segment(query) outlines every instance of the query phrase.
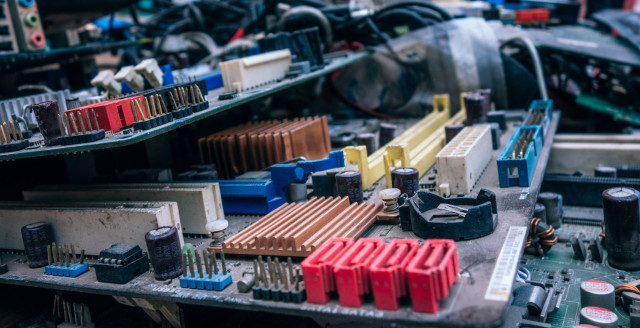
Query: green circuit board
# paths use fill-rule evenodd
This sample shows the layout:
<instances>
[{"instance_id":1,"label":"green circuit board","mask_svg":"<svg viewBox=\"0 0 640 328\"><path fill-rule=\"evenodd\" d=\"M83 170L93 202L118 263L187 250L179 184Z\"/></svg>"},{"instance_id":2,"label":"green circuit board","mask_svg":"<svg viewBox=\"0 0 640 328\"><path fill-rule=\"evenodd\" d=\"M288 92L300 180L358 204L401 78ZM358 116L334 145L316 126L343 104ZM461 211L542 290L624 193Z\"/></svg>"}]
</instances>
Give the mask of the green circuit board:
<instances>
[{"instance_id":1,"label":"green circuit board","mask_svg":"<svg viewBox=\"0 0 640 328\"><path fill-rule=\"evenodd\" d=\"M589 255L586 261L576 260L573 249L567 238L578 237L584 240L593 240L601 231L601 227L587 225L565 224L556 230L560 238L559 242L542 258L532 255L524 254L522 260L522 266L528 269L531 273L531 281L544 284L549 287L560 288L564 290L560 307L555 313L549 314L547 321L552 327L565 328L570 328L579 323L580 299L580 285L582 281L595 279L608 282L615 286L639 279L640 271L633 272L618 270L609 266L606 260L606 250L604 250L604 262L600 263L592 261ZM629 314L618 305L615 311L619 319L619 324L623 327L629 327ZM561 274L564 269L568 274Z\"/></svg>"}]
</instances>

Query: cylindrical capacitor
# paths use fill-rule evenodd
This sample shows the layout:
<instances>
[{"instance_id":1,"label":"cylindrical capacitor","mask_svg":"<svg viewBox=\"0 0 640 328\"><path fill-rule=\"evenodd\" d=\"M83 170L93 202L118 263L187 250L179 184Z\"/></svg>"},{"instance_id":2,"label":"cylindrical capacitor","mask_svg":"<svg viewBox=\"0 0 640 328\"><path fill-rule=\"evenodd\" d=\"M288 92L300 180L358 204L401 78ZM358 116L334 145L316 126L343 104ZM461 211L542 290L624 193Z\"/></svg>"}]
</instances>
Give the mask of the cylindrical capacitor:
<instances>
[{"instance_id":1,"label":"cylindrical capacitor","mask_svg":"<svg viewBox=\"0 0 640 328\"><path fill-rule=\"evenodd\" d=\"M47 245L50 245L53 241L52 227L49 223L41 222L33 223L22 227L21 232L26 255L30 268L36 268L45 266L48 264Z\"/></svg>"},{"instance_id":2,"label":"cylindrical capacitor","mask_svg":"<svg viewBox=\"0 0 640 328\"><path fill-rule=\"evenodd\" d=\"M77 108L82 107L79 98L75 97L71 97L73 98L69 98L65 100L67 110L69 110Z\"/></svg>"},{"instance_id":3,"label":"cylindrical capacitor","mask_svg":"<svg viewBox=\"0 0 640 328\"><path fill-rule=\"evenodd\" d=\"M413 197L420 188L419 183L419 171L414 168L398 168L391 171L392 180L392 187L400 190L402 194L407 194L408 197Z\"/></svg>"},{"instance_id":4,"label":"cylindrical capacitor","mask_svg":"<svg viewBox=\"0 0 640 328\"><path fill-rule=\"evenodd\" d=\"M533 217L539 218L541 221L546 223L546 208L543 204L539 203L536 203L534 209Z\"/></svg>"},{"instance_id":5,"label":"cylindrical capacitor","mask_svg":"<svg viewBox=\"0 0 640 328\"><path fill-rule=\"evenodd\" d=\"M445 139L447 144L460 132L464 129L465 125L457 123L459 124L451 124L447 125L444 127L445 131Z\"/></svg>"},{"instance_id":6,"label":"cylindrical capacitor","mask_svg":"<svg viewBox=\"0 0 640 328\"><path fill-rule=\"evenodd\" d=\"M640 205L639 201L640 197L640 192L632 188L622 187L609 188L603 192L603 208L605 231L605 239L608 256L607 257L608 262L612 267L623 270L636 270L640 269Z\"/></svg>"},{"instance_id":7,"label":"cylindrical capacitor","mask_svg":"<svg viewBox=\"0 0 640 328\"><path fill-rule=\"evenodd\" d=\"M392 124L385 123L381 123L379 129L379 146L381 147L393 140L397 126Z\"/></svg>"},{"instance_id":8,"label":"cylindrical capacitor","mask_svg":"<svg viewBox=\"0 0 640 328\"><path fill-rule=\"evenodd\" d=\"M473 125L477 123L481 123L486 122L486 114L485 110L486 102L485 98L482 94L478 93L473 93L464 96L464 101L467 118L464 125L469 126Z\"/></svg>"},{"instance_id":9,"label":"cylindrical capacitor","mask_svg":"<svg viewBox=\"0 0 640 328\"><path fill-rule=\"evenodd\" d=\"M307 200L307 185L304 183L293 183L295 184L291 184L286 187L286 195L287 201L292 203L295 202L301 202Z\"/></svg>"},{"instance_id":10,"label":"cylindrical capacitor","mask_svg":"<svg viewBox=\"0 0 640 328\"><path fill-rule=\"evenodd\" d=\"M491 109L491 89L480 89L476 91L478 93L484 97L484 103L483 114L485 118Z\"/></svg>"},{"instance_id":11,"label":"cylindrical capacitor","mask_svg":"<svg viewBox=\"0 0 640 328\"><path fill-rule=\"evenodd\" d=\"M590 324L602 328L618 328L618 319L617 315L613 312L607 309L593 306L589 306L587 307L583 307L580 311L580 324Z\"/></svg>"},{"instance_id":12,"label":"cylindrical capacitor","mask_svg":"<svg viewBox=\"0 0 640 328\"><path fill-rule=\"evenodd\" d=\"M598 177L603 177L616 178L617 176L617 169L614 167L601 165L601 166L596 167L595 172L595 176Z\"/></svg>"},{"instance_id":13,"label":"cylindrical capacitor","mask_svg":"<svg viewBox=\"0 0 640 328\"><path fill-rule=\"evenodd\" d=\"M343 197L348 197L351 204L355 202L359 203L363 201L363 191L361 173L358 171L352 170L348 170L339 173L335 175L337 188L338 196Z\"/></svg>"},{"instance_id":14,"label":"cylindrical capacitor","mask_svg":"<svg viewBox=\"0 0 640 328\"><path fill-rule=\"evenodd\" d=\"M377 150L376 139L376 138L375 134L371 133L361 133L356 136L356 144L366 146L367 152L369 155L373 153Z\"/></svg>"},{"instance_id":15,"label":"cylindrical capacitor","mask_svg":"<svg viewBox=\"0 0 640 328\"><path fill-rule=\"evenodd\" d=\"M613 311L615 310L615 289L613 285L607 282L599 280L585 280L580 285L580 293L581 307L586 307L593 306L607 309Z\"/></svg>"},{"instance_id":16,"label":"cylindrical capacitor","mask_svg":"<svg viewBox=\"0 0 640 328\"><path fill-rule=\"evenodd\" d=\"M183 270L182 265L182 253L177 229L172 226L165 226L150 231L145 234L145 238L152 266L154 270L154 277L158 280L172 279L182 274Z\"/></svg>"},{"instance_id":17,"label":"cylindrical capacitor","mask_svg":"<svg viewBox=\"0 0 640 328\"><path fill-rule=\"evenodd\" d=\"M34 104L30 106L34 113L39 127L44 139L45 144L48 146L56 145L61 134L60 125L58 122L58 115L61 115L57 101L52 100L37 104Z\"/></svg>"},{"instance_id":18,"label":"cylindrical capacitor","mask_svg":"<svg viewBox=\"0 0 640 328\"><path fill-rule=\"evenodd\" d=\"M562 224L562 217L563 213L562 209L563 203L563 199L562 195L552 192L543 192L538 195L537 201L545 206L546 210L546 223L556 228L560 227Z\"/></svg>"}]
</instances>

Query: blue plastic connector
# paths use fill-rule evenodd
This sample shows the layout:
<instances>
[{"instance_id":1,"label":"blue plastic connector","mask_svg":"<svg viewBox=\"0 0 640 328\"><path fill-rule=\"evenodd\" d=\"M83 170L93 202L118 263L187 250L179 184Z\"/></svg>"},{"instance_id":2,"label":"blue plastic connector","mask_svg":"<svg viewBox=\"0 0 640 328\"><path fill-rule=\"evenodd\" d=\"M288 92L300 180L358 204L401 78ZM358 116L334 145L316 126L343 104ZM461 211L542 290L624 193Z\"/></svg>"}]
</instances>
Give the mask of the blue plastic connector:
<instances>
[{"instance_id":1,"label":"blue plastic connector","mask_svg":"<svg viewBox=\"0 0 640 328\"><path fill-rule=\"evenodd\" d=\"M231 274L221 274L214 275L210 278L205 274L201 279L196 271L194 278L189 274L185 277L179 277L180 286L184 288L206 290L211 290L220 291L224 289L232 283L232 279Z\"/></svg>"},{"instance_id":2,"label":"blue plastic connector","mask_svg":"<svg viewBox=\"0 0 640 328\"><path fill-rule=\"evenodd\" d=\"M286 202L286 198L282 195L276 195L275 184L269 180L220 180L219 183L223 206L225 213L252 214L266 214L270 212Z\"/></svg>"},{"instance_id":3,"label":"blue plastic connector","mask_svg":"<svg viewBox=\"0 0 640 328\"><path fill-rule=\"evenodd\" d=\"M319 160L301 161L294 164L276 164L271 167L271 178L275 185L276 193L281 193L284 197L285 193L284 188L290 184L299 183L305 183L311 173L321 171L332 169L345 166L345 158L344 151L332 151L327 158Z\"/></svg>"},{"instance_id":4,"label":"blue plastic connector","mask_svg":"<svg viewBox=\"0 0 640 328\"><path fill-rule=\"evenodd\" d=\"M543 139L547 134L547 132L553 117L553 100L534 100L529 107L528 112L523 122L524 122L523 126L542 126L542 133ZM538 113L541 111L542 115L537 124L533 124L534 117L540 117Z\"/></svg>"},{"instance_id":5,"label":"blue plastic connector","mask_svg":"<svg viewBox=\"0 0 640 328\"><path fill-rule=\"evenodd\" d=\"M70 267L64 266L49 265L45 267L45 274L57 276L76 277L88 271L89 270L88 263L76 263L69 266Z\"/></svg>"},{"instance_id":6,"label":"blue plastic connector","mask_svg":"<svg viewBox=\"0 0 640 328\"><path fill-rule=\"evenodd\" d=\"M163 86L167 86L175 84L174 83L174 78L173 78L171 66L169 64L165 65L159 66L163 74Z\"/></svg>"},{"instance_id":7,"label":"blue plastic connector","mask_svg":"<svg viewBox=\"0 0 640 328\"><path fill-rule=\"evenodd\" d=\"M345 166L345 159L343 151L335 151L330 153L328 157L320 160L302 161L292 164L276 164L271 167L271 180L222 180L218 181L222 198L223 206L225 213L246 214L267 214L286 202L286 187L291 184L298 183L305 183L311 173Z\"/></svg>"},{"instance_id":8,"label":"blue plastic connector","mask_svg":"<svg viewBox=\"0 0 640 328\"><path fill-rule=\"evenodd\" d=\"M523 126L517 128L497 160L497 165L500 187L504 188L514 186L529 187L541 152L543 147L542 126ZM524 133L528 133L533 130L532 137L521 158L509 158L517 145L520 138Z\"/></svg>"}]
</instances>

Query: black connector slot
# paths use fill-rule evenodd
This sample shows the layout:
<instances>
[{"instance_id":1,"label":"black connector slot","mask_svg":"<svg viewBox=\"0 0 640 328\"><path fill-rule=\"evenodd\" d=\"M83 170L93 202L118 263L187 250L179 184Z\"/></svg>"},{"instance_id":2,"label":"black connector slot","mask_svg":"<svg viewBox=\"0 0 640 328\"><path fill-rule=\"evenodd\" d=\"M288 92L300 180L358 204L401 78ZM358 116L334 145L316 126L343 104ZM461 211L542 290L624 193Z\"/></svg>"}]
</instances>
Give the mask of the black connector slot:
<instances>
[{"instance_id":1,"label":"black connector slot","mask_svg":"<svg viewBox=\"0 0 640 328\"><path fill-rule=\"evenodd\" d=\"M14 50L13 47L13 43L10 41L2 41L4 42L0 42L0 52L6 51L10 51Z\"/></svg>"},{"instance_id":2,"label":"black connector slot","mask_svg":"<svg viewBox=\"0 0 640 328\"><path fill-rule=\"evenodd\" d=\"M5 36L10 35L10 29L8 25L0 25L0 36Z\"/></svg>"}]
</instances>

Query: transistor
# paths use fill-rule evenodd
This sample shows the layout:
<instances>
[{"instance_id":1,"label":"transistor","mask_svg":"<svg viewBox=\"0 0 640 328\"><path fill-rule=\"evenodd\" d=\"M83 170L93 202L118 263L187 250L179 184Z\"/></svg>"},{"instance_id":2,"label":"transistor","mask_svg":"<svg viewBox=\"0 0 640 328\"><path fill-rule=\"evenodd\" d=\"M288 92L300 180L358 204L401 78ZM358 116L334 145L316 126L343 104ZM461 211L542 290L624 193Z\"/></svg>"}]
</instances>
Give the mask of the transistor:
<instances>
[{"instance_id":1,"label":"transistor","mask_svg":"<svg viewBox=\"0 0 640 328\"><path fill-rule=\"evenodd\" d=\"M71 277L76 277L88 271L89 270L88 263L85 263L85 253L84 249L80 250L80 256L78 260L74 244L57 244L54 242L47 246L47 256L48 264L45 268L45 273L49 275Z\"/></svg>"},{"instance_id":2,"label":"transistor","mask_svg":"<svg viewBox=\"0 0 640 328\"><path fill-rule=\"evenodd\" d=\"M149 263L147 255L141 249L138 245L113 244L110 248L101 251L97 262L94 266L96 273L97 280L103 282L123 284L128 282L137 276L149 270Z\"/></svg>"},{"instance_id":3,"label":"transistor","mask_svg":"<svg viewBox=\"0 0 640 328\"><path fill-rule=\"evenodd\" d=\"M583 242L582 239L578 238L574 238L571 240L571 244L574 252L574 257L578 260L582 261L586 261L587 257L587 252Z\"/></svg>"},{"instance_id":4,"label":"transistor","mask_svg":"<svg viewBox=\"0 0 640 328\"><path fill-rule=\"evenodd\" d=\"M601 243L600 238L595 238L591 240L590 240L588 248L591 254L591 260L598 263L603 263L604 259L602 246Z\"/></svg>"},{"instance_id":5,"label":"transistor","mask_svg":"<svg viewBox=\"0 0 640 328\"><path fill-rule=\"evenodd\" d=\"M36 223L29 224L21 228L21 232L26 256L29 263L29 267L36 268L45 266L51 262L48 258L47 253L48 246L53 242L53 234L51 224L43 222L38 222Z\"/></svg>"}]
</instances>

